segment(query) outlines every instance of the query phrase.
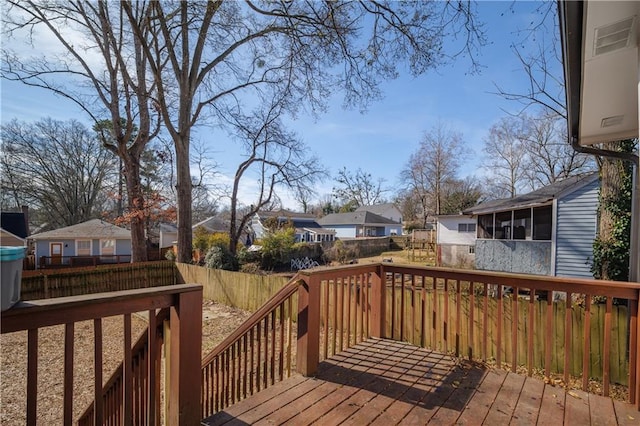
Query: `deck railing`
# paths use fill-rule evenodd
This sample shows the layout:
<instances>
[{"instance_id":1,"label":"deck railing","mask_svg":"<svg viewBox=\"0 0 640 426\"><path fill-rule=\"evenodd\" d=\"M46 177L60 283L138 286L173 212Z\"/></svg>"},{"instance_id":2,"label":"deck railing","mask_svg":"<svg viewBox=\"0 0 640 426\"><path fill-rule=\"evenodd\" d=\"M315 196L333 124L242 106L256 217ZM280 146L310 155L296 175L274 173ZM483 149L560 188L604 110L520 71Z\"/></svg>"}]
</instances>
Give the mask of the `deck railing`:
<instances>
[{"instance_id":1,"label":"deck railing","mask_svg":"<svg viewBox=\"0 0 640 426\"><path fill-rule=\"evenodd\" d=\"M290 376L294 367L295 351L292 341L294 330L293 322L295 318L294 299L300 283L299 278L295 277L287 285L280 290L259 309L241 326L204 358L202 364L202 401L202 419L231 405Z\"/></svg>"},{"instance_id":2,"label":"deck railing","mask_svg":"<svg viewBox=\"0 0 640 426\"><path fill-rule=\"evenodd\" d=\"M158 397L159 370L158 366L160 337L156 332L148 333L143 357L138 357L140 346L131 346L131 314L137 312L147 312L152 330L156 330L157 309L169 309L170 333L164 337L168 340L166 373L170 386L166 394L168 399L167 424L184 425L198 424L200 419L200 371L202 286L185 284L156 288L124 291L23 302L2 313L1 320L1 333L6 333L27 330L27 378L26 425L38 424L37 402L38 396L38 336L42 327L65 324L64 355L63 424L70 425L73 421L74 334L74 325L80 321L93 320L94 338L94 400L91 424L137 424L137 419L143 420L140 424L158 424L160 417ZM116 315L123 317L124 329L123 347L124 359L120 384L108 383L107 389L103 389L102 359L103 355L102 319ZM144 360L144 368L140 368L139 360ZM110 388L119 390L110 395Z\"/></svg>"},{"instance_id":3,"label":"deck railing","mask_svg":"<svg viewBox=\"0 0 640 426\"><path fill-rule=\"evenodd\" d=\"M608 397L612 380L628 385L629 400L639 405L639 371L638 306L640 283L616 282L423 267L412 267L384 263L364 266L357 265L323 270L300 271L299 276L308 285L307 296L301 287L299 309L307 309L310 315L306 320L308 346L304 353L298 352L298 370L307 374L313 374L319 360L348 347L360 340L369 336L407 341L417 345L477 360L492 361L499 367L506 365L513 371L523 365L530 376L539 367L547 377L558 372L567 384L571 375L581 377L583 390L588 390L590 377L600 377L602 394ZM600 304L591 304L597 298Z\"/></svg>"}]
</instances>

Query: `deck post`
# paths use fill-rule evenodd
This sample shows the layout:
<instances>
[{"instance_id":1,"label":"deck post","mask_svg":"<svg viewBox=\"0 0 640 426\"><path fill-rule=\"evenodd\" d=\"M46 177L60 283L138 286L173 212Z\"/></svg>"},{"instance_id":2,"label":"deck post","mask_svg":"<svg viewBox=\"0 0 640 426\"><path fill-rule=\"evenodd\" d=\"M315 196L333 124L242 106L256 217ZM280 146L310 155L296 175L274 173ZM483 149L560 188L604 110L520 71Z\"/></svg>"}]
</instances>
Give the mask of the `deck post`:
<instances>
[{"instance_id":1,"label":"deck post","mask_svg":"<svg viewBox=\"0 0 640 426\"><path fill-rule=\"evenodd\" d=\"M311 376L315 374L319 363L320 321L320 302L321 296L319 276L307 275L301 284L298 288L298 322L296 366L298 372L305 376Z\"/></svg>"},{"instance_id":2,"label":"deck post","mask_svg":"<svg viewBox=\"0 0 640 426\"><path fill-rule=\"evenodd\" d=\"M386 329L385 325L386 313L386 273L382 264L377 267L377 272L371 275L371 298L370 303L371 309L370 318L371 316L370 331L371 337L384 338L386 337Z\"/></svg>"},{"instance_id":3,"label":"deck post","mask_svg":"<svg viewBox=\"0 0 640 426\"><path fill-rule=\"evenodd\" d=\"M169 352L170 352L169 372L170 390L166 393L169 400L169 413L167 424L184 426L200 424L201 420L201 351L202 341L201 337L202 323L202 288L201 285L198 289L176 295L176 301L170 312L170 328L171 332Z\"/></svg>"}]
</instances>

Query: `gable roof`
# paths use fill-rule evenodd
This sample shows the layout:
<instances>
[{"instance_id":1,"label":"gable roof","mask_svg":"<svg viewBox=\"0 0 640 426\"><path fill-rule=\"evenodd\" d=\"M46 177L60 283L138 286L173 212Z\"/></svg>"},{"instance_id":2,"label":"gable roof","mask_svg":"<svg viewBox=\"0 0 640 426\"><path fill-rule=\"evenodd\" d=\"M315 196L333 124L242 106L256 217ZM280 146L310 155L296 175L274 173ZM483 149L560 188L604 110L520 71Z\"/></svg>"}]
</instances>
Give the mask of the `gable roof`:
<instances>
[{"instance_id":1,"label":"gable roof","mask_svg":"<svg viewBox=\"0 0 640 426\"><path fill-rule=\"evenodd\" d=\"M7 232L21 239L25 239L28 235L28 233L25 220L25 216L23 212L0 212L0 227Z\"/></svg>"},{"instance_id":2,"label":"gable roof","mask_svg":"<svg viewBox=\"0 0 640 426\"><path fill-rule=\"evenodd\" d=\"M61 228L33 235L29 238L36 240L51 239L76 239L80 238L95 239L130 239L131 235L129 230L121 228L99 219L93 219L88 221L74 225Z\"/></svg>"},{"instance_id":3,"label":"gable roof","mask_svg":"<svg viewBox=\"0 0 640 426\"><path fill-rule=\"evenodd\" d=\"M573 192L597 180L599 175L595 172L587 175L577 176L570 177L561 181L558 181L532 192L511 198L507 199L494 200L479 204L464 211L463 214L470 214L475 215L522 208L533 207L546 204L553 200Z\"/></svg>"},{"instance_id":4,"label":"gable roof","mask_svg":"<svg viewBox=\"0 0 640 426\"><path fill-rule=\"evenodd\" d=\"M400 223L386 218L369 211L354 211L356 212L344 213L336 213L330 214L318 220L318 223L323 226L334 225L399 225Z\"/></svg>"},{"instance_id":5,"label":"gable roof","mask_svg":"<svg viewBox=\"0 0 640 426\"><path fill-rule=\"evenodd\" d=\"M391 215L395 213L402 214L395 204L391 203L386 203L382 204L378 204L365 206L361 206L356 209L356 212L364 211L368 211L381 216L386 217L387 215Z\"/></svg>"},{"instance_id":6,"label":"gable roof","mask_svg":"<svg viewBox=\"0 0 640 426\"><path fill-rule=\"evenodd\" d=\"M298 220L316 220L316 215L309 213L304 213L294 212L289 210L283 209L273 211L260 211L256 213L259 219L263 219L271 217L275 217L287 219Z\"/></svg>"}]
</instances>

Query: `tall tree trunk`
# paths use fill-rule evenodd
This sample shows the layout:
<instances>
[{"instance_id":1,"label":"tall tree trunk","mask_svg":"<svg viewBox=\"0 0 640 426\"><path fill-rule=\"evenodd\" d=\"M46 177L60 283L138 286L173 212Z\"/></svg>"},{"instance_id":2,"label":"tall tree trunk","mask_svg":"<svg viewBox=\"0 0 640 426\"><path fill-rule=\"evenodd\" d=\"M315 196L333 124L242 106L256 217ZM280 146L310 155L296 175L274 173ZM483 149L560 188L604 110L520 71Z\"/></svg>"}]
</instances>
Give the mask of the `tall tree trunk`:
<instances>
[{"instance_id":1,"label":"tall tree trunk","mask_svg":"<svg viewBox=\"0 0 640 426\"><path fill-rule=\"evenodd\" d=\"M622 177L625 174L623 161L606 157L602 159L600 171L601 179L599 219L599 230L597 238L602 246L606 247L612 245L615 241L613 234L615 223L614 212L606 206L619 198L622 185ZM603 257L598 271L601 279L608 280L613 279L609 274L611 258ZM619 151L621 146L620 142L612 142L607 144L605 149L615 151Z\"/></svg>"},{"instance_id":2,"label":"tall tree trunk","mask_svg":"<svg viewBox=\"0 0 640 426\"><path fill-rule=\"evenodd\" d=\"M127 189L128 199L128 208L131 219L130 219L132 251L132 262L143 262L148 260L146 245L144 217L144 210L145 208L144 197L140 180L140 171L139 160L128 154L124 162Z\"/></svg>"},{"instance_id":3,"label":"tall tree trunk","mask_svg":"<svg viewBox=\"0 0 640 426\"><path fill-rule=\"evenodd\" d=\"M177 209L178 247L177 262L191 263L192 259L192 185L189 160L189 132L178 135L180 140L175 140L176 154L176 181Z\"/></svg>"}]
</instances>

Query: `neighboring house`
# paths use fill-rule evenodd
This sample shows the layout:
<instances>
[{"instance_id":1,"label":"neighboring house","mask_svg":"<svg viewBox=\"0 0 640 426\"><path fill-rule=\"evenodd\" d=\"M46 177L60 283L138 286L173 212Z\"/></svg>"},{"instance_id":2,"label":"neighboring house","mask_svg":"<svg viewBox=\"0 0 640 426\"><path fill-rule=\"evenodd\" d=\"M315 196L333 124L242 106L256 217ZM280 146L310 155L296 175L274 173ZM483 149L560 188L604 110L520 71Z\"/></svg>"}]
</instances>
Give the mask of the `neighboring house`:
<instances>
[{"instance_id":1,"label":"neighboring house","mask_svg":"<svg viewBox=\"0 0 640 426\"><path fill-rule=\"evenodd\" d=\"M29 234L28 223L28 215L26 207L23 207L23 212L0 212L0 246L27 246L27 238Z\"/></svg>"},{"instance_id":2,"label":"neighboring house","mask_svg":"<svg viewBox=\"0 0 640 426\"><path fill-rule=\"evenodd\" d=\"M356 209L356 213L357 212L367 211L378 215L396 222L402 223L402 214L400 210L392 203L384 203L386 204L381 204L366 206L361 206Z\"/></svg>"},{"instance_id":3,"label":"neighboring house","mask_svg":"<svg viewBox=\"0 0 640 426\"><path fill-rule=\"evenodd\" d=\"M348 213L338 213L330 214L318 220L318 222L323 228L334 230L337 238L379 237L393 235L400 235L402 230L402 223L391 220L376 214L369 211L357 211Z\"/></svg>"},{"instance_id":4,"label":"neighboring house","mask_svg":"<svg viewBox=\"0 0 640 426\"><path fill-rule=\"evenodd\" d=\"M131 262L131 236L130 231L98 219L93 219L82 223L33 235L29 238L35 242L36 268L67 265L71 266L104 263L120 263Z\"/></svg>"},{"instance_id":5,"label":"neighboring house","mask_svg":"<svg viewBox=\"0 0 640 426\"><path fill-rule=\"evenodd\" d=\"M295 238L296 242L317 242L334 241L336 234L334 230L324 228L319 222L313 214L299 213L282 209L277 211L264 212L258 212L253 218L251 222L251 228L256 239L261 239L266 235L265 220L276 217L280 226L290 222L295 229Z\"/></svg>"},{"instance_id":6,"label":"neighboring house","mask_svg":"<svg viewBox=\"0 0 640 426\"><path fill-rule=\"evenodd\" d=\"M436 217L437 221L437 237L438 257L439 265L446 266L473 266L475 259L476 225L476 220L474 216L458 214L459 215L440 215Z\"/></svg>"},{"instance_id":7,"label":"neighboring house","mask_svg":"<svg viewBox=\"0 0 640 426\"><path fill-rule=\"evenodd\" d=\"M475 265L476 269L544 275L592 278L591 267L593 255L593 242L596 236L599 180L596 172L586 176L569 178L552 184L533 192L510 199L492 201L475 206L462 213L469 215L474 215L477 219L477 236L475 252Z\"/></svg>"},{"instance_id":8,"label":"neighboring house","mask_svg":"<svg viewBox=\"0 0 640 426\"><path fill-rule=\"evenodd\" d=\"M174 246L177 242L177 238L178 232L176 224L164 223L159 224L159 249L168 248Z\"/></svg>"}]
</instances>

